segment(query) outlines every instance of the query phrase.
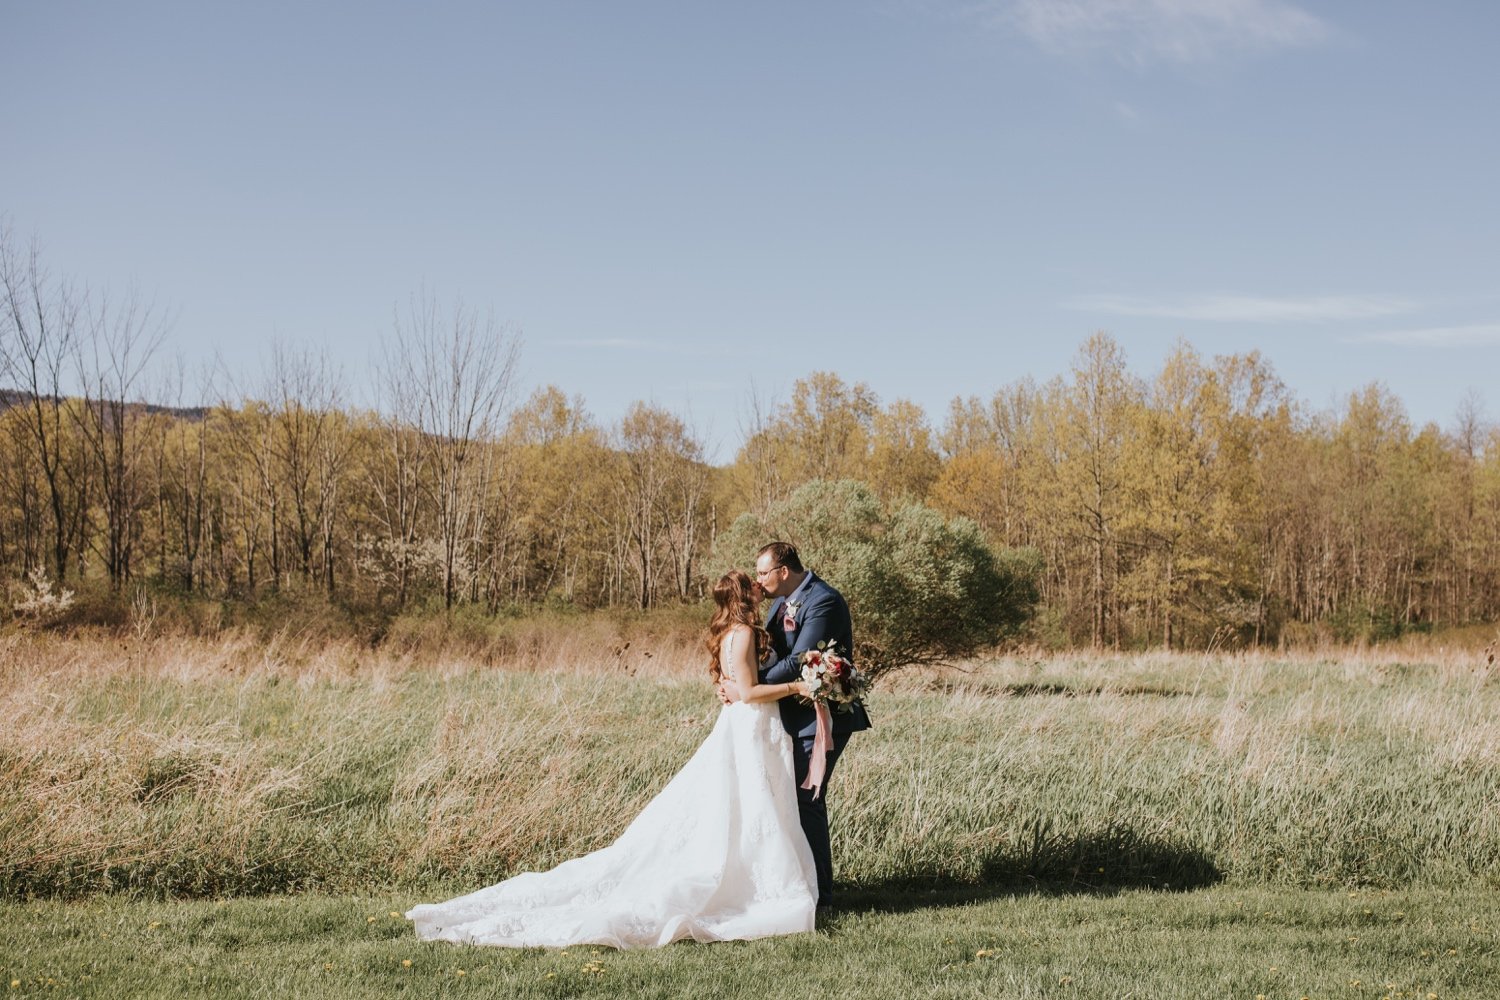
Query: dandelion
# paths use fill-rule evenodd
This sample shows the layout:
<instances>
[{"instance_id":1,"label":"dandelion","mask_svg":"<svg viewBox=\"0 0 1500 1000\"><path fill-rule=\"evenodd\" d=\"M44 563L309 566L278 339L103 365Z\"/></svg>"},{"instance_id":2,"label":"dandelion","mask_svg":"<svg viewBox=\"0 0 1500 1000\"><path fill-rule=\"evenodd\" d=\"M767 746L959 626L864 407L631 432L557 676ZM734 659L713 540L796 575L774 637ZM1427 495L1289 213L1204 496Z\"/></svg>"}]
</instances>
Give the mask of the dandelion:
<instances>
[{"instance_id":1,"label":"dandelion","mask_svg":"<svg viewBox=\"0 0 1500 1000\"><path fill-rule=\"evenodd\" d=\"M21 982L17 979L13 979L10 983L10 989L19 989Z\"/></svg>"},{"instance_id":2,"label":"dandelion","mask_svg":"<svg viewBox=\"0 0 1500 1000\"><path fill-rule=\"evenodd\" d=\"M402 961L402 968L410 968L413 963L411 959L406 959Z\"/></svg>"},{"instance_id":3,"label":"dandelion","mask_svg":"<svg viewBox=\"0 0 1500 1000\"><path fill-rule=\"evenodd\" d=\"M367 917L367 924L372 924L377 921L377 917L373 916Z\"/></svg>"},{"instance_id":4,"label":"dandelion","mask_svg":"<svg viewBox=\"0 0 1500 1000\"><path fill-rule=\"evenodd\" d=\"M401 918L402 914L397 911L389 911L389 917L393 919L397 919Z\"/></svg>"},{"instance_id":5,"label":"dandelion","mask_svg":"<svg viewBox=\"0 0 1500 1000\"><path fill-rule=\"evenodd\" d=\"M466 976L466 971L463 969L456 969L456 976L461 977Z\"/></svg>"}]
</instances>

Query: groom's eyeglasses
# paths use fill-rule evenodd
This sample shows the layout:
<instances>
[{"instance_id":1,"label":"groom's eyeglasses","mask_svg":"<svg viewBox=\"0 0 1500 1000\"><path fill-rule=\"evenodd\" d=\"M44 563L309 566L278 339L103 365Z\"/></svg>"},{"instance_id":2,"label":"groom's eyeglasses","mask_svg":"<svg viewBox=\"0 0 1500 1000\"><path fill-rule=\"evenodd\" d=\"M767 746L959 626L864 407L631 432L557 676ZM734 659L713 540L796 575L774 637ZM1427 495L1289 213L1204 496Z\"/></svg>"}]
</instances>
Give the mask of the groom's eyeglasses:
<instances>
[{"instance_id":1,"label":"groom's eyeglasses","mask_svg":"<svg viewBox=\"0 0 1500 1000\"><path fill-rule=\"evenodd\" d=\"M764 570L756 570L756 578L763 578L768 576L773 573L776 569L783 568L782 563L769 567Z\"/></svg>"}]
</instances>

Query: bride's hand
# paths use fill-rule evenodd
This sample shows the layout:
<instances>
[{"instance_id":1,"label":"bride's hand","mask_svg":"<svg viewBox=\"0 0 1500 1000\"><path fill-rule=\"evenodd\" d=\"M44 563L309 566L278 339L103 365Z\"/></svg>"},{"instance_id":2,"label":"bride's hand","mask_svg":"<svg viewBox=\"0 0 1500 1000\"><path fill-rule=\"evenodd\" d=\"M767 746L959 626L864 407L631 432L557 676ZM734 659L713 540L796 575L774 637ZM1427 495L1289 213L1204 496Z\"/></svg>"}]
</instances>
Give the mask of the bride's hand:
<instances>
[{"instance_id":1,"label":"bride's hand","mask_svg":"<svg viewBox=\"0 0 1500 1000\"><path fill-rule=\"evenodd\" d=\"M742 700L738 686L731 680L727 678L722 678L715 687L722 703L728 705Z\"/></svg>"},{"instance_id":2,"label":"bride's hand","mask_svg":"<svg viewBox=\"0 0 1500 1000\"><path fill-rule=\"evenodd\" d=\"M801 680L791 683L791 695L806 699L810 698L810 690L806 682Z\"/></svg>"}]
</instances>

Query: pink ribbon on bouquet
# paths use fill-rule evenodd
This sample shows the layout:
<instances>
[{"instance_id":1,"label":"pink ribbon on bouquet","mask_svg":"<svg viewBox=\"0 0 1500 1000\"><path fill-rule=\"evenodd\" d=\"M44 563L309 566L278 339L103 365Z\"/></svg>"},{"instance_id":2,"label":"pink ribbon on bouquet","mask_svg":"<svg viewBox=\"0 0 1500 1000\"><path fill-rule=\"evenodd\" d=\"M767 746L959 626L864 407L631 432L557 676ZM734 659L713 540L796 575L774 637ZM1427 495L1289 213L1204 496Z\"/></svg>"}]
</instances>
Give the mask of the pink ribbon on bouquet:
<instances>
[{"instance_id":1,"label":"pink ribbon on bouquet","mask_svg":"<svg viewBox=\"0 0 1500 1000\"><path fill-rule=\"evenodd\" d=\"M812 798L816 800L820 796L827 769L827 757L832 748L831 727L831 714L825 702L817 702L815 706L816 724L814 743L810 757L808 773L800 788L813 790Z\"/></svg>"}]
</instances>

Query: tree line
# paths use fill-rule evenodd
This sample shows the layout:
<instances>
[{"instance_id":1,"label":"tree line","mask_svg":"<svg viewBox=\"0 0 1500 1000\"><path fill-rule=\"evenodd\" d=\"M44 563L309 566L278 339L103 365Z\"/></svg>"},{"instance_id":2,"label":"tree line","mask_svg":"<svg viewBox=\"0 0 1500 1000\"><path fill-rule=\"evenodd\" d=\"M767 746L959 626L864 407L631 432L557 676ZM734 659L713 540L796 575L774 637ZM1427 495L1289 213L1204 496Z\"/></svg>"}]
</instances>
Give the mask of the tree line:
<instances>
[{"instance_id":1,"label":"tree line","mask_svg":"<svg viewBox=\"0 0 1500 1000\"><path fill-rule=\"evenodd\" d=\"M1500 619L1500 433L1473 397L1460 401L1451 427L1413 427L1399 400L1377 383L1351 395L1338 412L1316 412L1294 398L1259 353L1205 358L1184 342L1148 377L1133 374L1119 345L1103 333L1085 341L1067 372L1044 383L1022 378L985 397L955 399L939 424L908 400L883 403L868 386L816 371L776 405L751 404L744 441L729 465L711 465L695 428L667 409L639 401L616 423L598 423L579 399L552 385L519 399L515 383L518 339L481 311L420 293L398 312L375 365L375 404L351 406L342 375L317 353L281 345L254 376L217 372L190 380L182 365L161 365L162 323L136 301L105 301L50 278L34 249L26 253L0 238L0 408L0 574L13 583L42 566L56 583L94 579L118 592L143 586L236 599L296 590L387 609L476 605L490 611L541 604L644 607L699 600L721 568L750 560L732 526L743 514L765 530L817 530L786 505L808 482L856 480L890 512L915 506L972 522L984 543L1030 573L1039 601L1029 629L1052 645L1204 647L1269 643L1319 629L1341 638L1389 636L1407 628Z\"/></svg>"}]
</instances>

